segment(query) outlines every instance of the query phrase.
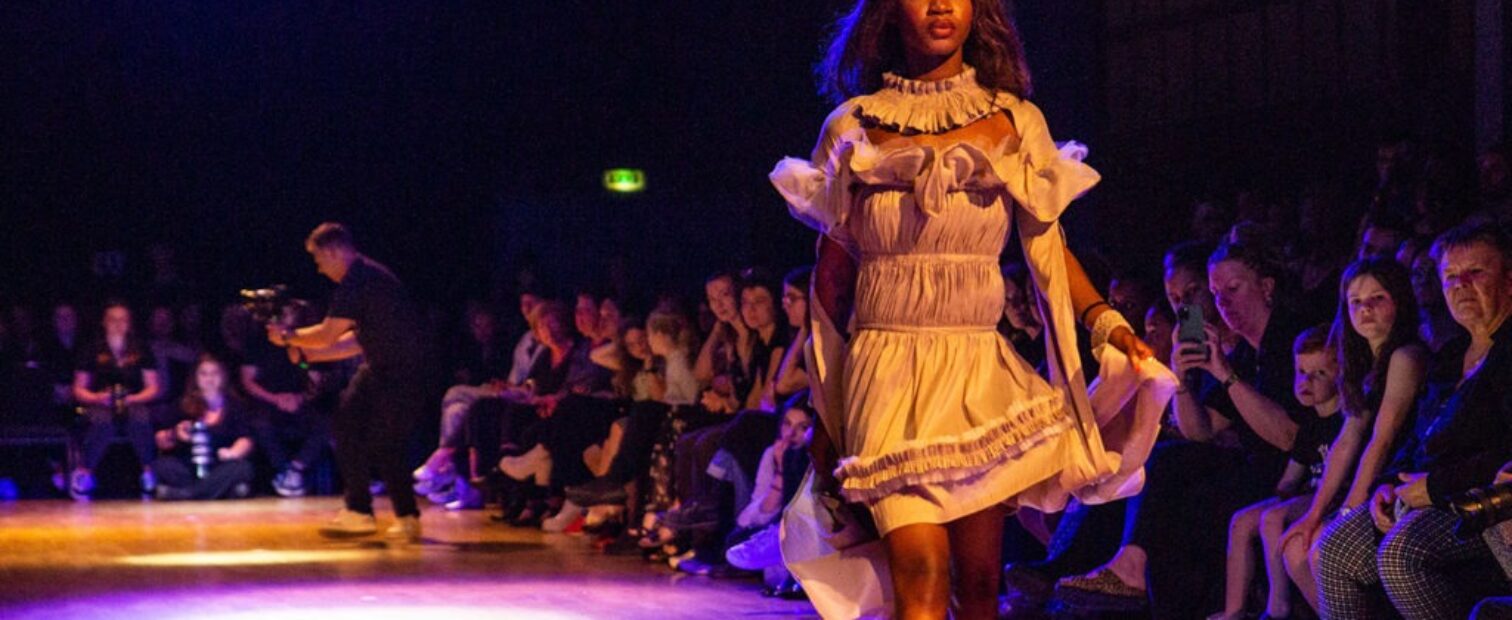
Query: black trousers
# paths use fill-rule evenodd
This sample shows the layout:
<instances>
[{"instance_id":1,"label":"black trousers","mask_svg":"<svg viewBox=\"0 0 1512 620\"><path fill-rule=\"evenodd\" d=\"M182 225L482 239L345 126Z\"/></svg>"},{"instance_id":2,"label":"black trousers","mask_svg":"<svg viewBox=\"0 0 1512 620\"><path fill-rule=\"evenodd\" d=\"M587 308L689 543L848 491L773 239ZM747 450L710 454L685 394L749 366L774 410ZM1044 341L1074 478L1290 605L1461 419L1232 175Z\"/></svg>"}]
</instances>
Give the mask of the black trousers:
<instances>
[{"instance_id":1,"label":"black trousers","mask_svg":"<svg viewBox=\"0 0 1512 620\"><path fill-rule=\"evenodd\" d=\"M276 470L283 470L293 462L298 462L305 466L310 466L318 460L324 447L330 440L330 416L314 407L306 406L292 414L271 407L255 426L257 444L267 456L269 463Z\"/></svg>"},{"instance_id":2,"label":"black trousers","mask_svg":"<svg viewBox=\"0 0 1512 620\"><path fill-rule=\"evenodd\" d=\"M190 463L173 456L162 456L152 464L160 485L191 491L189 499L200 500L218 499L228 496L237 484L250 484L254 474L254 469L251 463L245 459L218 462L212 465L205 478L196 480Z\"/></svg>"},{"instance_id":3,"label":"black trousers","mask_svg":"<svg viewBox=\"0 0 1512 620\"><path fill-rule=\"evenodd\" d=\"M502 455L501 446L507 443L519 448L528 448L538 442L546 423L539 417L536 407L495 398L477 400L468 413L459 448L472 448L456 450L453 455L453 463L456 472L465 477L486 475L496 467ZM472 471L472 461L476 458L477 472Z\"/></svg>"},{"instance_id":4,"label":"black trousers","mask_svg":"<svg viewBox=\"0 0 1512 620\"><path fill-rule=\"evenodd\" d=\"M552 417L547 420L540 442L552 456L551 487L555 489L584 484L595 478L583 459L583 452L589 447L605 440L614 421L623 415L621 403L612 400L573 395L569 395L559 403Z\"/></svg>"},{"instance_id":5,"label":"black trousers","mask_svg":"<svg viewBox=\"0 0 1512 620\"><path fill-rule=\"evenodd\" d=\"M367 515L373 512L370 485L374 468L385 484L397 516L419 516L407 460L409 435L425 407L425 385L420 370L377 370L364 365L356 374L344 392L333 421L336 458L344 480L346 509Z\"/></svg>"},{"instance_id":6,"label":"black trousers","mask_svg":"<svg viewBox=\"0 0 1512 620\"><path fill-rule=\"evenodd\" d=\"M604 477L613 483L622 485L638 479L649 471L653 447L661 434L672 409L666 404L652 401L638 401L630 404L626 410L627 423L619 450Z\"/></svg>"},{"instance_id":7,"label":"black trousers","mask_svg":"<svg viewBox=\"0 0 1512 620\"><path fill-rule=\"evenodd\" d=\"M1197 618L1220 606L1224 581L1228 522L1236 510L1270 496L1279 475L1253 468L1245 451L1203 443L1172 441L1158 444L1149 461L1147 487L1142 495L1129 501L1124 543L1140 546L1148 555L1148 580L1152 618Z\"/></svg>"},{"instance_id":8,"label":"black trousers","mask_svg":"<svg viewBox=\"0 0 1512 620\"><path fill-rule=\"evenodd\" d=\"M157 455L154 438L151 409L145 405L134 405L126 409L124 415L117 415L112 408L90 406L85 411L86 418L82 449L85 469L93 470L102 462L113 438L120 434L127 436L139 461L144 467L152 464Z\"/></svg>"}]
</instances>

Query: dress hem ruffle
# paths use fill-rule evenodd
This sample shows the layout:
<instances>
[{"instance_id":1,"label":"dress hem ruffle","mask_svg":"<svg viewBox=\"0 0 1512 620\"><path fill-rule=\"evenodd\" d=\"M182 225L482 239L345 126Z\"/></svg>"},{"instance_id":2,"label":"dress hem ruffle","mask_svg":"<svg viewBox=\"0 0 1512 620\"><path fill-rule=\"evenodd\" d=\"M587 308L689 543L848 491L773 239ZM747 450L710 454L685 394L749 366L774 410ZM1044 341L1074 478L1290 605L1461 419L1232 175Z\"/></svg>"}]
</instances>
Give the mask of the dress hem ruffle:
<instances>
[{"instance_id":1,"label":"dress hem ruffle","mask_svg":"<svg viewBox=\"0 0 1512 620\"><path fill-rule=\"evenodd\" d=\"M1034 399L997 422L972 429L957 437L941 437L910 441L897 450L871 457L850 457L842 460L836 471L845 499L855 502L872 502L911 486L946 483L968 479L1018 458L1039 444L1073 428L1073 419L1065 414L1063 396L1056 393Z\"/></svg>"}]
</instances>

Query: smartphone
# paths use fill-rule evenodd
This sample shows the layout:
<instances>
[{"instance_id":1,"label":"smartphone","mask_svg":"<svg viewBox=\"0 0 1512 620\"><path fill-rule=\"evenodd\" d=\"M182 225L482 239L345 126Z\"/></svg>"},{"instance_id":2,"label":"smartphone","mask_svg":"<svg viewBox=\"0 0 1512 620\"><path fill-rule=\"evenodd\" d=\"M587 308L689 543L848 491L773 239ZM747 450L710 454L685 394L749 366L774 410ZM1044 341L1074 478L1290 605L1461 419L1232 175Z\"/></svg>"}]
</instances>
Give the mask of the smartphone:
<instances>
[{"instance_id":1,"label":"smartphone","mask_svg":"<svg viewBox=\"0 0 1512 620\"><path fill-rule=\"evenodd\" d=\"M1177 341L1183 345L1183 351L1190 349L1206 351L1206 340L1205 321L1202 306L1194 304L1183 304L1176 309L1177 321Z\"/></svg>"}]
</instances>

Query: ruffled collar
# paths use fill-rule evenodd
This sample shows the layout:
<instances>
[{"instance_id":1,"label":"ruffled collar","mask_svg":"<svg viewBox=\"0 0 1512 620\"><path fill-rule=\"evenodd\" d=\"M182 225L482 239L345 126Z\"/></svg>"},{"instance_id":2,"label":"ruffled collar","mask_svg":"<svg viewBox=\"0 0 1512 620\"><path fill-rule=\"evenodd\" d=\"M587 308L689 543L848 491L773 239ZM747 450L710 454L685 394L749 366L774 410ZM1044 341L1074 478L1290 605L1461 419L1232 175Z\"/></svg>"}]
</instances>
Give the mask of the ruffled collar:
<instances>
[{"instance_id":1,"label":"ruffled collar","mask_svg":"<svg viewBox=\"0 0 1512 620\"><path fill-rule=\"evenodd\" d=\"M883 75L883 87L874 93L856 98L856 115L866 126L879 128L905 135L938 134L962 127L1000 111L996 95L978 84L975 70L968 66L959 74L942 80L930 81L907 79L892 73Z\"/></svg>"}]
</instances>

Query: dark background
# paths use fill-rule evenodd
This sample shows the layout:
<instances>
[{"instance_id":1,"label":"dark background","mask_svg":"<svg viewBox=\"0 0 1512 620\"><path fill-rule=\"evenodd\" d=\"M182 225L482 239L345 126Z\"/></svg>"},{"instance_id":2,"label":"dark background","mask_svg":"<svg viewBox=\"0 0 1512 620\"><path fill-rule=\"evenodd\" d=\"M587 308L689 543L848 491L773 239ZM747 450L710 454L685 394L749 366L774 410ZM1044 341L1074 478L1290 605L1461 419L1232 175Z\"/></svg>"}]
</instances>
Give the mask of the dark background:
<instances>
[{"instance_id":1,"label":"dark background","mask_svg":"<svg viewBox=\"0 0 1512 620\"><path fill-rule=\"evenodd\" d=\"M146 272L144 249L156 242L174 245L190 280L222 299L237 287L282 281L316 294L324 290L300 245L305 232L324 219L348 221L369 253L389 263L429 300L451 303L509 286L523 264L558 288L595 283L615 261L642 284L694 291L705 272L756 263L785 268L808 260L813 236L790 218L764 176L782 155L806 155L829 105L816 96L811 74L827 25L846 2L438 2L376 3L155 1L7 3L0 15L0 294L40 300L102 293L88 272L95 251L120 250L130 279ZM1414 133L1460 162L1473 155L1473 23L1468 3L1319 0L1276 2L1043 0L1018 3L1018 18L1036 80L1036 97L1057 136L1087 142L1106 182L1071 212L1075 239L1107 256L1131 255L1147 263L1164 244L1181 238L1192 199L1252 187L1282 195L1319 180L1354 188L1369 182L1375 137L1391 129ZM642 167L649 191L631 196L609 195L599 184L604 168Z\"/></svg>"}]
</instances>

